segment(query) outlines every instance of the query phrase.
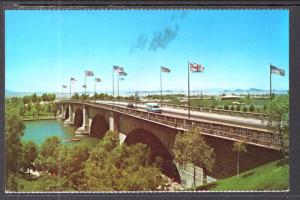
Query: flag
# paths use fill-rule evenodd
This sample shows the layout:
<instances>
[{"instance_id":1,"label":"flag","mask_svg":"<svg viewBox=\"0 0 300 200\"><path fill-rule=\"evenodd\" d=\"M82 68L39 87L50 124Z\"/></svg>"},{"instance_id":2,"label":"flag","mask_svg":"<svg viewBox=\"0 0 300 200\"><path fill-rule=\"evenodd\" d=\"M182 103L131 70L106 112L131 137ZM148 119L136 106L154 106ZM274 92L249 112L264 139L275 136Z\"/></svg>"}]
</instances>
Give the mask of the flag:
<instances>
[{"instance_id":1,"label":"flag","mask_svg":"<svg viewBox=\"0 0 300 200\"><path fill-rule=\"evenodd\" d=\"M95 78L95 82L101 82L101 79L99 78Z\"/></svg>"},{"instance_id":2,"label":"flag","mask_svg":"<svg viewBox=\"0 0 300 200\"><path fill-rule=\"evenodd\" d=\"M93 71L86 70L85 72L85 76L94 76L94 75Z\"/></svg>"},{"instance_id":3,"label":"flag","mask_svg":"<svg viewBox=\"0 0 300 200\"><path fill-rule=\"evenodd\" d=\"M124 70L124 68L119 66L113 66L113 71L118 72L123 72Z\"/></svg>"},{"instance_id":4,"label":"flag","mask_svg":"<svg viewBox=\"0 0 300 200\"><path fill-rule=\"evenodd\" d=\"M278 75L285 76L285 70L283 69L278 68L270 64L271 75L272 74L277 74Z\"/></svg>"},{"instance_id":5,"label":"flag","mask_svg":"<svg viewBox=\"0 0 300 200\"><path fill-rule=\"evenodd\" d=\"M168 73L172 71L169 69L169 68L161 66L161 71L163 72L167 72Z\"/></svg>"},{"instance_id":6,"label":"flag","mask_svg":"<svg viewBox=\"0 0 300 200\"><path fill-rule=\"evenodd\" d=\"M119 76L127 76L127 73L123 71L121 71L120 73L119 71Z\"/></svg>"},{"instance_id":7,"label":"flag","mask_svg":"<svg viewBox=\"0 0 300 200\"><path fill-rule=\"evenodd\" d=\"M83 88L87 88L87 86L86 85L82 85Z\"/></svg>"},{"instance_id":8,"label":"flag","mask_svg":"<svg viewBox=\"0 0 300 200\"><path fill-rule=\"evenodd\" d=\"M124 81L124 77L120 77L119 80Z\"/></svg>"},{"instance_id":9,"label":"flag","mask_svg":"<svg viewBox=\"0 0 300 200\"><path fill-rule=\"evenodd\" d=\"M67 88L67 86L66 85L62 85L62 88Z\"/></svg>"},{"instance_id":10,"label":"flag","mask_svg":"<svg viewBox=\"0 0 300 200\"><path fill-rule=\"evenodd\" d=\"M203 72L204 70L204 66L201 65L196 63L190 63L190 71L193 72Z\"/></svg>"},{"instance_id":11,"label":"flag","mask_svg":"<svg viewBox=\"0 0 300 200\"><path fill-rule=\"evenodd\" d=\"M76 79L72 77L70 79L71 83L72 81L76 81Z\"/></svg>"}]
</instances>

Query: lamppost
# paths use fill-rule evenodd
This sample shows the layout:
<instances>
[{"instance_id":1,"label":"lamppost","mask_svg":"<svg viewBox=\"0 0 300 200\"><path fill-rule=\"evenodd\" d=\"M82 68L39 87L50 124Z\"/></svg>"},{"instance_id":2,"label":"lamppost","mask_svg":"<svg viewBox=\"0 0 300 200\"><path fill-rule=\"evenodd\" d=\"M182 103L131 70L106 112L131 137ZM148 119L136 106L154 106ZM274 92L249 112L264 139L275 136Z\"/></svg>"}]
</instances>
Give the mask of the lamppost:
<instances>
[{"instance_id":1,"label":"lamppost","mask_svg":"<svg viewBox=\"0 0 300 200\"><path fill-rule=\"evenodd\" d=\"M85 80L84 87L85 89L84 93L86 96L86 87L87 89L86 78L88 76L94 76L94 75L93 71L85 70L84 82Z\"/></svg>"}]
</instances>

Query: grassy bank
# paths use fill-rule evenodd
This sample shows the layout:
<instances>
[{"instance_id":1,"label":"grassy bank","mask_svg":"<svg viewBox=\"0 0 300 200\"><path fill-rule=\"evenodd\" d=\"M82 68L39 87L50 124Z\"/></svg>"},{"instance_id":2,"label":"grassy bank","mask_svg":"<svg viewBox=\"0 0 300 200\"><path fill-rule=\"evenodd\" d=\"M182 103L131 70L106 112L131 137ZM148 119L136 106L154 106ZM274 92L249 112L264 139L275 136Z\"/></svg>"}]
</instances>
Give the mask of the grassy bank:
<instances>
[{"instance_id":1,"label":"grassy bank","mask_svg":"<svg viewBox=\"0 0 300 200\"><path fill-rule=\"evenodd\" d=\"M267 164L247 171L243 173L241 173L239 177L235 176L212 183L196 188L198 190L225 191L231 190L232 191L243 191L247 190L248 191L253 190L257 191L272 190L288 190L289 186L289 164L281 160L282 161L278 161L272 162Z\"/></svg>"}]
</instances>

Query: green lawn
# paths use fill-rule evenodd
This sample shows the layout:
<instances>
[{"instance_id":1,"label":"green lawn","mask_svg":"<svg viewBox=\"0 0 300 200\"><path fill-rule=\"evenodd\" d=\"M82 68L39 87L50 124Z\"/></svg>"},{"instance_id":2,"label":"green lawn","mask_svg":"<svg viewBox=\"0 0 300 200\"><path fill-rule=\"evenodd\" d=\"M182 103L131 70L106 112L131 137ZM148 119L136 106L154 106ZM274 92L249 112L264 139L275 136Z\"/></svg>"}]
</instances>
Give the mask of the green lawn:
<instances>
[{"instance_id":1,"label":"green lawn","mask_svg":"<svg viewBox=\"0 0 300 200\"><path fill-rule=\"evenodd\" d=\"M251 190L259 191L268 190L289 190L289 164L285 162L281 161L276 161L250 170L243 173L241 173L239 177L235 176L225 179L214 182L197 188L197 190L225 191L232 190L232 191Z\"/></svg>"},{"instance_id":2,"label":"green lawn","mask_svg":"<svg viewBox=\"0 0 300 200\"><path fill-rule=\"evenodd\" d=\"M74 191L74 189L66 184L67 180L57 177L52 177L47 175L45 176L44 176L34 180L29 180L24 177L18 177L19 192L20 191L24 191L28 192L39 191L39 192L44 191Z\"/></svg>"}]
</instances>

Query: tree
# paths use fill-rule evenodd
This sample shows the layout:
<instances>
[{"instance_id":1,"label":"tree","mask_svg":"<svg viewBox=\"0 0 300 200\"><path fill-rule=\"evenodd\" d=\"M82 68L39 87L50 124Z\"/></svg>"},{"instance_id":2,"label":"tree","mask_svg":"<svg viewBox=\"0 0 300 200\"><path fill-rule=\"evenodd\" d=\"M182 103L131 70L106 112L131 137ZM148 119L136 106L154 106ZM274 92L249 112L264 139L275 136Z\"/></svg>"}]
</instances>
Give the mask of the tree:
<instances>
[{"instance_id":1,"label":"tree","mask_svg":"<svg viewBox=\"0 0 300 200\"><path fill-rule=\"evenodd\" d=\"M29 96L25 96L21 98L23 99L22 100L23 104L25 104L25 105L30 103L30 97Z\"/></svg>"},{"instance_id":2,"label":"tree","mask_svg":"<svg viewBox=\"0 0 300 200\"><path fill-rule=\"evenodd\" d=\"M255 108L254 105L250 105L249 110L250 112L254 112Z\"/></svg>"},{"instance_id":3,"label":"tree","mask_svg":"<svg viewBox=\"0 0 300 200\"><path fill-rule=\"evenodd\" d=\"M237 175L239 178L239 172L240 164L239 160L240 162L240 153L247 152L245 142L243 141L237 141L233 143L233 151L237 153Z\"/></svg>"},{"instance_id":4,"label":"tree","mask_svg":"<svg viewBox=\"0 0 300 200\"><path fill-rule=\"evenodd\" d=\"M25 128L24 124L20 118L19 113L14 109L16 108L7 108L6 106L5 117L5 131L6 163L6 174L12 173L16 173L19 171L21 154L22 150L21 137Z\"/></svg>"},{"instance_id":5,"label":"tree","mask_svg":"<svg viewBox=\"0 0 300 200\"><path fill-rule=\"evenodd\" d=\"M37 113L38 118L41 110L41 106L39 102L38 101L35 105L35 109Z\"/></svg>"},{"instance_id":6,"label":"tree","mask_svg":"<svg viewBox=\"0 0 300 200\"><path fill-rule=\"evenodd\" d=\"M205 141L201 134L202 133L199 133L194 130L190 130L182 134L177 134L175 140L174 146L172 152L173 152L175 161L180 165L186 165L190 163L194 164L194 189L196 185L195 174L195 166L200 166L203 170L203 175L205 180L206 178L206 171L212 171L215 162L215 158L214 149L209 146Z\"/></svg>"},{"instance_id":7,"label":"tree","mask_svg":"<svg viewBox=\"0 0 300 200\"><path fill-rule=\"evenodd\" d=\"M73 96L70 98L73 100L79 100L79 98L80 98L78 93L75 92Z\"/></svg>"},{"instance_id":8,"label":"tree","mask_svg":"<svg viewBox=\"0 0 300 200\"><path fill-rule=\"evenodd\" d=\"M79 190L106 191L135 191L156 190L165 183L158 168L153 164L147 161L147 156L149 149L146 145L142 144L130 145L131 146L123 145L118 145L118 141L114 140L113 137L114 133L109 131L106 135L92 151L89 157L85 163L83 171L77 176L85 176L81 179L84 183L79 186Z\"/></svg>"},{"instance_id":9,"label":"tree","mask_svg":"<svg viewBox=\"0 0 300 200\"><path fill-rule=\"evenodd\" d=\"M34 94L30 96L31 100L32 103L36 103L37 101L37 96L35 92Z\"/></svg>"},{"instance_id":10,"label":"tree","mask_svg":"<svg viewBox=\"0 0 300 200\"><path fill-rule=\"evenodd\" d=\"M268 129L275 134L275 135L279 140L283 157L285 158L286 154L286 153L289 149L289 96L287 95L280 95L282 96L277 96L273 99L267 104L266 113L266 120Z\"/></svg>"},{"instance_id":11,"label":"tree","mask_svg":"<svg viewBox=\"0 0 300 200\"><path fill-rule=\"evenodd\" d=\"M41 97L42 101L44 102L49 101L48 94L47 93L43 93Z\"/></svg>"},{"instance_id":12,"label":"tree","mask_svg":"<svg viewBox=\"0 0 300 200\"><path fill-rule=\"evenodd\" d=\"M23 143L22 148L23 155L22 156L22 166L24 171L27 171L28 168L30 170L32 167L32 165L36 158L37 158L38 152L36 144L32 141L30 141L26 143Z\"/></svg>"}]
</instances>

